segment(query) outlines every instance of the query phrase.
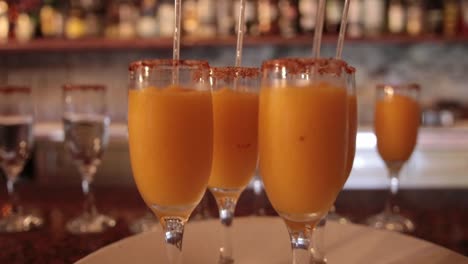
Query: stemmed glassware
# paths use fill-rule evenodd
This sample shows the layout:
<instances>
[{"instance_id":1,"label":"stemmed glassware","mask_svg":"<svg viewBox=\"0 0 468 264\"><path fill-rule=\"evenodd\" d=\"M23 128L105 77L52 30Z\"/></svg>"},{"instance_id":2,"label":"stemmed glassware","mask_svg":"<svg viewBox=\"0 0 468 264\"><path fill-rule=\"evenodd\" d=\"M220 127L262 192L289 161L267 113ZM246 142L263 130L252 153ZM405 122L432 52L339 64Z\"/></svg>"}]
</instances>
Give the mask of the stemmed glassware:
<instances>
[{"instance_id":1,"label":"stemmed glassware","mask_svg":"<svg viewBox=\"0 0 468 264\"><path fill-rule=\"evenodd\" d=\"M44 220L39 216L34 214L25 212L19 202L19 198L14 187L19 175L28 159L33 147L34 138L33 129L34 118L31 94L31 89L27 87L13 86L0 86L0 165L6 177L8 194L10 198L10 209L0 221L0 232L20 232L27 231L42 226Z\"/></svg>"},{"instance_id":2,"label":"stemmed glassware","mask_svg":"<svg viewBox=\"0 0 468 264\"><path fill-rule=\"evenodd\" d=\"M377 149L387 168L390 181L390 191L386 206L383 212L368 218L367 223L371 226L378 228L402 232L410 232L414 231L414 224L411 220L400 214L400 209L396 202L396 198L399 188L399 177L401 169L409 159L413 152L417 142L418 130L420 123L420 106L418 100L420 89L419 85L414 84L396 85L383 84L377 86L376 90L377 94L376 99L374 122L374 128L377 139Z\"/></svg>"},{"instance_id":3,"label":"stemmed glassware","mask_svg":"<svg viewBox=\"0 0 468 264\"><path fill-rule=\"evenodd\" d=\"M63 85L63 122L65 137L65 145L81 175L82 181L81 185L83 193L85 197L83 214L69 221L66 225L67 230L73 234L94 233L102 232L111 227L115 226L116 221L109 216L99 213L95 204L94 194L92 188L92 183L103 154L109 139L109 133L110 117L108 116L106 102L106 87L102 85Z\"/></svg>"},{"instance_id":4,"label":"stemmed glassware","mask_svg":"<svg viewBox=\"0 0 468 264\"><path fill-rule=\"evenodd\" d=\"M314 263L310 253L311 237L316 224L326 215L344 184L344 178L346 167L348 132L348 98L344 63L330 59L319 61L309 68L311 73L305 74L305 66L291 60L272 60L264 62L262 66L262 87L260 95L259 118L259 141L260 169L267 195L276 211L283 219L287 226L293 251L293 263Z\"/></svg>"},{"instance_id":5,"label":"stemmed glassware","mask_svg":"<svg viewBox=\"0 0 468 264\"><path fill-rule=\"evenodd\" d=\"M258 98L260 73L258 68L234 67L223 67L219 68L212 68L211 75L213 88L214 144L212 169L208 187L215 198L218 206L221 223L224 227L224 241L220 251L219 263L234 263L230 233L237 201L242 192L249 183L253 176L256 168L258 156Z\"/></svg>"},{"instance_id":6,"label":"stemmed glassware","mask_svg":"<svg viewBox=\"0 0 468 264\"><path fill-rule=\"evenodd\" d=\"M181 257L184 226L192 212L202 198L208 185L212 164L213 142L213 110L211 88L209 81L209 63L204 61L162 59L137 61L131 64L129 68L130 82L128 96L128 120L130 153L133 175L140 194L147 205L159 219L162 226L168 255L169 263L181 263Z\"/></svg>"}]
</instances>

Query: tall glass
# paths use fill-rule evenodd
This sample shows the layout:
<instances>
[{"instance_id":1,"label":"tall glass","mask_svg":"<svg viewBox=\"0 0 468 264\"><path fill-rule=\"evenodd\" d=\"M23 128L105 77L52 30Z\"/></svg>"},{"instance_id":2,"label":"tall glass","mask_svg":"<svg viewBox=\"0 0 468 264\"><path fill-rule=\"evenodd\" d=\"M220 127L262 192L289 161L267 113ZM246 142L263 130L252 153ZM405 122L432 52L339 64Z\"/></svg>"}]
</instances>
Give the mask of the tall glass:
<instances>
[{"instance_id":1,"label":"tall glass","mask_svg":"<svg viewBox=\"0 0 468 264\"><path fill-rule=\"evenodd\" d=\"M134 179L141 195L147 205L159 219L164 231L169 263L181 263L181 258L184 226L190 215L202 198L208 185L212 164L213 142L213 110L211 90L209 83L209 64L205 61L201 61L159 59L134 62L129 66L130 82L128 97L128 120L130 153Z\"/></svg>"},{"instance_id":2,"label":"tall glass","mask_svg":"<svg viewBox=\"0 0 468 264\"><path fill-rule=\"evenodd\" d=\"M71 233L75 234L94 233L99 233L104 231L111 227L115 226L116 222L112 217L99 213L95 204L95 197L92 189L92 185L97 169L101 162L102 156L109 140L109 133L110 117L108 116L106 102L106 87L102 85L63 85L63 122L65 137L65 145L73 160L81 176L81 185L83 193L85 197L84 205L84 209L81 215L69 221L66 225L67 230Z\"/></svg>"},{"instance_id":3,"label":"tall glass","mask_svg":"<svg viewBox=\"0 0 468 264\"><path fill-rule=\"evenodd\" d=\"M378 85L376 90L377 94L376 98L374 128L377 139L377 149L387 168L390 181L390 191L386 206L383 212L373 216L367 220L368 225L378 228L402 232L410 232L414 231L414 223L406 217L400 214L400 209L396 202L396 198L399 188L399 175L403 166L408 160L412 154L417 142L418 131L421 118L421 112L418 100L420 89L419 85L413 84L407 85Z\"/></svg>"},{"instance_id":4,"label":"tall glass","mask_svg":"<svg viewBox=\"0 0 468 264\"><path fill-rule=\"evenodd\" d=\"M39 227L43 224L43 219L35 214L26 213L20 205L18 196L14 187L20 173L23 169L33 147L34 136L33 135L33 109L30 88L26 87L12 86L0 86L0 165L6 177L7 183L7 189L10 199L10 207L8 211L4 211L4 217L0 219L0 232L21 232L30 230Z\"/></svg>"},{"instance_id":5,"label":"tall glass","mask_svg":"<svg viewBox=\"0 0 468 264\"><path fill-rule=\"evenodd\" d=\"M304 74L304 66L292 60L274 60L264 62L262 66L262 87L260 95L259 120L259 141L260 167L266 192L274 208L286 223L289 232L293 254L293 263L311 263L310 249L312 232L316 225L331 207L343 185L346 167L348 132L348 100L346 80L342 63L334 60L322 60L312 67L311 74Z\"/></svg>"},{"instance_id":6,"label":"tall glass","mask_svg":"<svg viewBox=\"0 0 468 264\"><path fill-rule=\"evenodd\" d=\"M213 161L211 174L208 186L215 198L218 206L221 223L224 227L225 239L220 251L219 263L234 263L230 233L237 201L242 192L252 179L256 168L258 156L258 103L259 81L260 72L258 68L232 67L223 67L221 68L212 68L211 73L213 89L213 114L214 118Z\"/></svg>"}]
</instances>

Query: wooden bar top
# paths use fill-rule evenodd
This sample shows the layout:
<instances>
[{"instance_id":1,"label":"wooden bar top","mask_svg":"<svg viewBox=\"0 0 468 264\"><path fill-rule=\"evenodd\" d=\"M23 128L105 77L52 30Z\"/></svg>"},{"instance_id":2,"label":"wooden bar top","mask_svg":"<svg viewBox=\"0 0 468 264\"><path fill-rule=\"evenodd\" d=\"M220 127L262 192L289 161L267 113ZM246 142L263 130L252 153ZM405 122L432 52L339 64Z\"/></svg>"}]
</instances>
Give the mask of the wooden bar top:
<instances>
[{"instance_id":1,"label":"wooden bar top","mask_svg":"<svg viewBox=\"0 0 468 264\"><path fill-rule=\"evenodd\" d=\"M134 186L122 187L96 187L95 192L99 210L116 218L117 222L116 227L101 234L75 236L67 233L65 229L65 222L80 213L82 208L82 195L79 187L40 187L28 182L17 185L23 205L27 208L39 209L46 220L45 225L40 229L24 233L0 234L0 263L72 263L85 256L109 244L126 237L132 235L128 227L129 223L143 215L147 210ZM398 200L403 214L414 220L417 230L411 235L448 248L464 255L468 255L468 190L446 189L442 190L401 190ZM356 223L361 223L369 216L382 210L384 205L387 192L382 190L348 190L341 193L337 201L337 208L338 212L349 217ZM244 216L258 214L275 215L274 211L263 193L257 196L249 188L241 197L236 210L236 216ZM205 208L198 207L194 214L202 214L206 217L217 217L217 209L213 199L209 193L205 198ZM0 205L3 210L8 205L5 187L0 192Z\"/></svg>"}]
</instances>

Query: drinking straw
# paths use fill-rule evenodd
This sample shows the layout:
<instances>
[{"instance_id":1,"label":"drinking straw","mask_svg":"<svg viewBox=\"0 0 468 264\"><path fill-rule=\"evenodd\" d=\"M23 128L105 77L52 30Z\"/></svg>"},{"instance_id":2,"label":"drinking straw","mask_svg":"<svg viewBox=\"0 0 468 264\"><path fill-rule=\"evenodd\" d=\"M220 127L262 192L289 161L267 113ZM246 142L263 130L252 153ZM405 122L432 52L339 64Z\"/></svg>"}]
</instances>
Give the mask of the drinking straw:
<instances>
[{"instance_id":1,"label":"drinking straw","mask_svg":"<svg viewBox=\"0 0 468 264\"><path fill-rule=\"evenodd\" d=\"M237 45L236 50L235 65L236 67L240 67L242 62L242 56L243 42L245 22L245 0L240 0L239 15L238 21L237 38Z\"/></svg>"},{"instance_id":2,"label":"drinking straw","mask_svg":"<svg viewBox=\"0 0 468 264\"><path fill-rule=\"evenodd\" d=\"M181 25L181 0L174 0L174 24L173 45L173 58L174 64L180 59L180 47ZM178 84L179 74L178 66L174 65L177 68L173 71L172 82L174 84Z\"/></svg>"},{"instance_id":3,"label":"drinking straw","mask_svg":"<svg viewBox=\"0 0 468 264\"><path fill-rule=\"evenodd\" d=\"M337 48L336 53L336 59L340 59L342 58L342 54L346 32L348 16L349 7L350 3L350 0L345 0L345 2L343 12L338 40Z\"/></svg>"},{"instance_id":4,"label":"drinking straw","mask_svg":"<svg viewBox=\"0 0 468 264\"><path fill-rule=\"evenodd\" d=\"M321 42L323 31L323 26L325 10L325 0L319 0L318 13L316 19L316 27L314 36L313 51L313 57L317 59L320 58L320 54Z\"/></svg>"}]
</instances>

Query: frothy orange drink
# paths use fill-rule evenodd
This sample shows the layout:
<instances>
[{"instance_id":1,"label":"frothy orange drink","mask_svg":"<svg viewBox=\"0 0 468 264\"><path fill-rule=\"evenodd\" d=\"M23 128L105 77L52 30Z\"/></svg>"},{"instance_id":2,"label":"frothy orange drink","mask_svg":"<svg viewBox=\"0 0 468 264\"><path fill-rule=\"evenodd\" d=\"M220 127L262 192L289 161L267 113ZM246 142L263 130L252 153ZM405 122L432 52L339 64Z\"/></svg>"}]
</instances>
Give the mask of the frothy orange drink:
<instances>
[{"instance_id":1,"label":"frothy orange drink","mask_svg":"<svg viewBox=\"0 0 468 264\"><path fill-rule=\"evenodd\" d=\"M252 92L236 91L228 88L224 88L213 93L214 138L213 160L212 169L209 184L209 188L217 188L233 190L241 190L248 184L252 177L256 167L257 159L258 115L258 94Z\"/></svg>"},{"instance_id":2,"label":"frothy orange drink","mask_svg":"<svg viewBox=\"0 0 468 264\"><path fill-rule=\"evenodd\" d=\"M175 208L174 212L168 212L174 216L187 217L202 198L208 183L211 168L213 145L213 120L212 97L210 91L199 91L177 87L172 87L161 89L150 87L145 89L129 91L129 108L128 119L131 162L137 187L144 200L154 212L163 214L161 208Z\"/></svg>"},{"instance_id":3,"label":"frothy orange drink","mask_svg":"<svg viewBox=\"0 0 468 264\"><path fill-rule=\"evenodd\" d=\"M357 110L357 97L354 95L349 95L348 98L348 140L347 144L348 148L347 154L346 169L345 175L344 182L346 182L351 172L353 165L355 156L356 148L356 139L358 123Z\"/></svg>"},{"instance_id":4,"label":"frothy orange drink","mask_svg":"<svg viewBox=\"0 0 468 264\"><path fill-rule=\"evenodd\" d=\"M410 157L415 147L417 140L418 130L420 122L420 108L418 102L410 97L398 94L391 94L377 101L375 109L375 131L377 138L377 145L378 151L384 161L390 162L400 161L399 162L407 161Z\"/></svg>"},{"instance_id":5,"label":"frothy orange drink","mask_svg":"<svg viewBox=\"0 0 468 264\"><path fill-rule=\"evenodd\" d=\"M262 89L260 97L259 124L259 136L260 166L266 192L273 206L282 216L299 222L301 218L308 218L325 214L334 202L343 185L343 176L345 172L347 131L347 98L346 89L322 82L305 87L275 87Z\"/></svg>"}]
</instances>

